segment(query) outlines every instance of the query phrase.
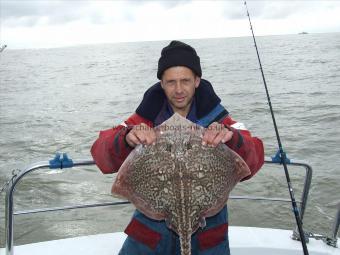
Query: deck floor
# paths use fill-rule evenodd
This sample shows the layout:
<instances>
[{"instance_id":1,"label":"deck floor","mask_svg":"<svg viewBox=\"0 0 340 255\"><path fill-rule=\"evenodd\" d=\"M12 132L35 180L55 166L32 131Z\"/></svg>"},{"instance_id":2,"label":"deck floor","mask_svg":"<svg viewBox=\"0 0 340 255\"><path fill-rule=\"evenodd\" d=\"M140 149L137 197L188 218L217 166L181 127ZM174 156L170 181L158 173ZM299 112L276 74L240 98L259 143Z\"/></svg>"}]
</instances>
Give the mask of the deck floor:
<instances>
[{"instance_id":1,"label":"deck floor","mask_svg":"<svg viewBox=\"0 0 340 255\"><path fill-rule=\"evenodd\" d=\"M229 232L230 246L232 255L299 255L303 254L301 243L293 240L290 237L293 231L261 228L241 227L230 227ZM126 237L125 234L121 233L113 233L79 237L50 241L31 244L22 245L14 247L14 255L75 255L73 254L90 255L96 254L105 255L118 255L119 250ZM340 255L340 249L327 246L322 241L310 240L307 246L309 250L309 255ZM5 255L5 249L1 248L0 255Z\"/></svg>"}]
</instances>

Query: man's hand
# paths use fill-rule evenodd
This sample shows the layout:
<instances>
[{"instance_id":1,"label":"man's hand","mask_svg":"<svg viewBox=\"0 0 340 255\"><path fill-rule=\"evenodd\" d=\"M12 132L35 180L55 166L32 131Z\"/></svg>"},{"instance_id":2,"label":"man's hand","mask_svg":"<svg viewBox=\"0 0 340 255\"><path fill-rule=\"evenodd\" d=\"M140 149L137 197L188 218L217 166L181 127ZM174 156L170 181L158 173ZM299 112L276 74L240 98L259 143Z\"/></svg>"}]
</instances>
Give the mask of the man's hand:
<instances>
[{"instance_id":1,"label":"man's hand","mask_svg":"<svg viewBox=\"0 0 340 255\"><path fill-rule=\"evenodd\" d=\"M153 144L156 140L156 135L154 129L143 123L140 124L133 127L129 133L125 136L126 142L130 145L128 146L134 147L138 145L139 144L148 145Z\"/></svg>"},{"instance_id":2,"label":"man's hand","mask_svg":"<svg viewBox=\"0 0 340 255\"><path fill-rule=\"evenodd\" d=\"M212 147L216 147L219 143L224 143L228 141L232 138L233 134L234 133L224 126L224 125L217 122L213 122L205 131L203 135L202 142L203 145L207 145Z\"/></svg>"}]
</instances>

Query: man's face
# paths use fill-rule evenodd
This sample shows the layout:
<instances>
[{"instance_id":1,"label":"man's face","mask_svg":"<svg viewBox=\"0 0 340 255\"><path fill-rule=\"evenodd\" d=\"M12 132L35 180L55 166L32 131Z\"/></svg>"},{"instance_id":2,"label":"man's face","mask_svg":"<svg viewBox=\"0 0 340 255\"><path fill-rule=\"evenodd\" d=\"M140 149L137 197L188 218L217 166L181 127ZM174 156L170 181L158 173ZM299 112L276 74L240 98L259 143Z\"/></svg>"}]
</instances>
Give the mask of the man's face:
<instances>
[{"instance_id":1,"label":"man's face","mask_svg":"<svg viewBox=\"0 0 340 255\"><path fill-rule=\"evenodd\" d=\"M200 78L194 74L192 70L186 67L182 66L175 66L165 70L162 77L161 84L167 98L174 111L182 115L182 116L186 116L189 112L191 103L193 99L195 93L195 89L199 86Z\"/></svg>"}]
</instances>

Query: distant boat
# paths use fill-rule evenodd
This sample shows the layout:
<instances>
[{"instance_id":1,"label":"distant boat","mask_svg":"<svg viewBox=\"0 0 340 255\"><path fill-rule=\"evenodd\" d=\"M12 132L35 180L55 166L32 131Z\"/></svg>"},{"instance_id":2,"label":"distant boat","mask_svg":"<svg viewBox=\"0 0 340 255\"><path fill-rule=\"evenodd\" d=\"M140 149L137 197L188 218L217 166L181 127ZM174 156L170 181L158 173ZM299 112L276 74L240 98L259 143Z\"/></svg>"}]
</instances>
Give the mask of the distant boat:
<instances>
[{"instance_id":1,"label":"distant boat","mask_svg":"<svg viewBox=\"0 0 340 255\"><path fill-rule=\"evenodd\" d=\"M6 45L4 45L0 47L0 53L8 46Z\"/></svg>"},{"instance_id":2,"label":"distant boat","mask_svg":"<svg viewBox=\"0 0 340 255\"><path fill-rule=\"evenodd\" d=\"M302 31L304 32L300 32L299 34L308 34L308 32Z\"/></svg>"}]
</instances>

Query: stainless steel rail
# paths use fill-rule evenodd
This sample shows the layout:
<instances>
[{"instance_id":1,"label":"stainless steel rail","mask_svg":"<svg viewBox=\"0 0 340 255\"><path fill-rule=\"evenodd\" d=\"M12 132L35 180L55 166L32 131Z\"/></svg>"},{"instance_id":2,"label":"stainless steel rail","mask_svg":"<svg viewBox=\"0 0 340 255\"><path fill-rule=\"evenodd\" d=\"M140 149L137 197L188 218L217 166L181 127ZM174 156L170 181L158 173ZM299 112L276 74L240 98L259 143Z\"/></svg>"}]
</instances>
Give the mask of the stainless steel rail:
<instances>
[{"instance_id":1,"label":"stainless steel rail","mask_svg":"<svg viewBox=\"0 0 340 255\"><path fill-rule=\"evenodd\" d=\"M14 229L13 230L14 222L14 215L30 214L33 213L48 212L64 210L76 209L94 207L111 206L125 204L129 203L128 201L100 203L92 204L79 205L64 207L46 208L31 210L26 211L14 212L14 207L13 200L15 188L22 178L27 175L27 174L40 169L45 169L50 168L50 162L46 161L42 162L39 162L29 166L18 174L13 180L12 184L7 187L6 197L5 220L5 232L6 255L14 255L13 247ZM303 219L304 212L306 207L312 176L312 168L306 163L298 161L291 161L290 165L300 166L305 167L306 171L301 201L297 201L300 205L300 211L301 219ZM282 198L250 197L252 196L231 196L230 199L262 200L268 201L291 202L290 199ZM75 160L72 167L95 165L94 160ZM269 158L266 157L265 164L280 164L274 162ZM334 231L338 231L339 223L338 228L334 227ZM339 222L339 216L338 218L338 224Z\"/></svg>"},{"instance_id":2,"label":"stainless steel rail","mask_svg":"<svg viewBox=\"0 0 340 255\"><path fill-rule=\"evenodd\" d=\"M6 255L13 255L13 242L14 236L13 232L14 218L14 207L13 200L15 188L22 178L27 175L27 174L40 169L45 169L50 168L50 162L48 161L41 162L35 163L29 166L22 171L14 178L12 184L7 187L5 203L6 203L5 210L5 237L6 251ZM73 166L80 166L93 165L95 164L93 160L79 160L73 162Z\"/></svg>"}]
</instances>

